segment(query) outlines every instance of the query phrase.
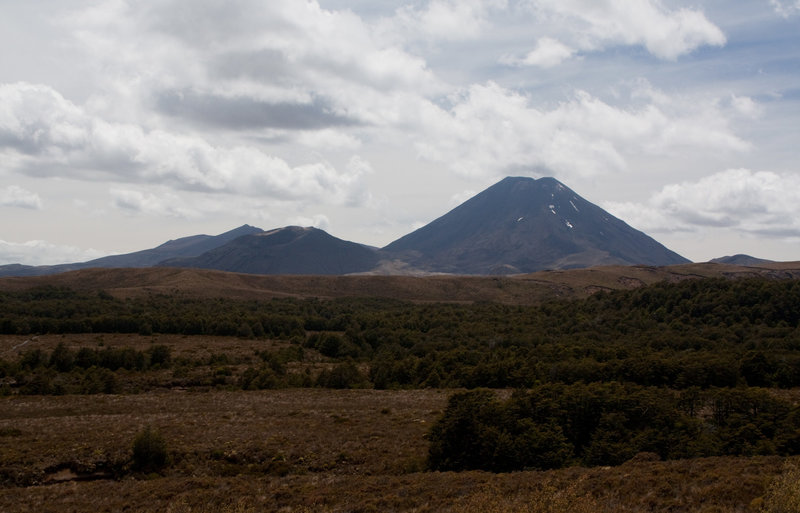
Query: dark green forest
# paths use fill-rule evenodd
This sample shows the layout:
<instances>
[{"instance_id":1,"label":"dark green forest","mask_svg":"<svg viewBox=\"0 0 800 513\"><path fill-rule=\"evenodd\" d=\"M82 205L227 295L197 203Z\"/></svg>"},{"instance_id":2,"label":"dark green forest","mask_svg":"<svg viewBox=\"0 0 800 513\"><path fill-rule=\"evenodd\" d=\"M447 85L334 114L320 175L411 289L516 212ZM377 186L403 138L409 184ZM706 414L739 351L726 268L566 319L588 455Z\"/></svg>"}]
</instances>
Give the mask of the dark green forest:
<instances>
[{"instance_id":1,"label":"dark green forest","mask_svg":"<svg viewBox=\"0 0 800 513\"><path fill-rule=\"evenodd\" d=\"M197 299L159 295L136 299L117 299L103 292L87 293L57 287L0 293L0 333L23 335L51 333L116 333L210 335L286 340L299 348L315 349L333 362L356 362L368 367L368 385L377 388L452 387L525 388L547 383L586 383L615 381L675 389L746 386L790 388L800 385L800 281L754 279L734 280L706 279L653 285L630 291L602 292L583 300L553 301L536 306L519 306L488 303L464 304L422 304L375 298L323 300L277 299L266 301L241 301L226 299ZM67 373L69 367L49 354L23 354L18 361L0 361L0 374L42 366ZM148 355L114 356L105 352L90 364L115 371L118 367L143 369L152 364ZM290 361L288 356L263 355L263 361ZM89 363L85 355L72 357L73 366ZM352 385L366 386L358 375ZM271 386L281 386L281 379L271 381Z\"/></svg>"},{"instance_id":2,"label":"dark green forest","mask_svg":"<svg viewBox=\"0 0 800 513\"><path fill-rule=\"evenodd\" d=\"M774 396L764 389L752 387L701 390L692 388L680 391L612 382L573 385L551 384L516 392L507 401L500 401L491 391L484 389L455 394L451 397L443 416L430 432L429 466L435 470L483 469L498 472L528 469L552 469L577 464L587 466L620 464L638 455L654 459L680 459L732 455L788 455L800 453L800 408Z\"/></svg>"}]
</instances>

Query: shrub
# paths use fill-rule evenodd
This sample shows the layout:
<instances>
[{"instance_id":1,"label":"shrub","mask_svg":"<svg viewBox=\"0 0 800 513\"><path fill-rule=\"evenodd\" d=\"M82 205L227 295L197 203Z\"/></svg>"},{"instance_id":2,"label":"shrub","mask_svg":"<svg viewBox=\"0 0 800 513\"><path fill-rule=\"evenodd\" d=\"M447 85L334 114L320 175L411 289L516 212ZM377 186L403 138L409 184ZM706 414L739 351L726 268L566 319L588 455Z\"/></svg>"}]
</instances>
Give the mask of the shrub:
<instances>
[{"instance_id":1,"label":"shrub","mask_svg":"<svg viewBox=\"0 0 800 513\"><path fill-rule=\"evenodd\" d=\"M321 372L316 381L317 386L325 388L345 389L350 388L364 388L368 383L366 378L352 361L347 361L336 366L328 370Z\"/></svg>"},{"instance_id":2,"label":"shrub","mask_svg":"<svg viewBox=\"0 0 800 513\"><path fill-rule=\"evenodd\" d=\"M133 444L133 454L132 461L134 470L146 473L159 472L167 465L168 457L166 442L161 433L149 426L136 435Z\"/></svg>"}]
</instances>

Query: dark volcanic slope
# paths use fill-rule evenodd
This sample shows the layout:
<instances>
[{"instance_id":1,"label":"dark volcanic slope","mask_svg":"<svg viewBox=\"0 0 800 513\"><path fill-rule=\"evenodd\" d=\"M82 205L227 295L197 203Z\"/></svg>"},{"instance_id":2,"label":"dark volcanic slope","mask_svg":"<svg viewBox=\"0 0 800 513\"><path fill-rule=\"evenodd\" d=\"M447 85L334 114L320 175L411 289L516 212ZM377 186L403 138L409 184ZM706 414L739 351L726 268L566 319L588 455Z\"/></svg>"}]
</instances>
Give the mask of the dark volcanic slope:
<instances>
[{"instance_id":1,"label":"dark volcanic slope","mask_svg":"<svg viewBox=\"0 0 800 513\"><path fill-rule=\"evenodd\" d=\"M608 265L670 265L690 262L595 205L587 201L553 178L535 179L509 176L436 220L388 245L384 250L426 271L471 274L496 274L532 272L544 269L561 269Z\"/></svg>"},{"instance_id":2,"label":"dark volcanic slope","mask_svg":"<svg viewBox=\"0 0 800 513\"><path fill-rule=\"evenodd\" d=\"M261 274L291 274L330 275L356 273L371 270L377 265L379 258L377 251L359 244L339 239L319 229L292 226L260 233L242 236L224 245L194 258L168 260L158 264L166 266L202 268L244 273Z\"/></svg>"},{"instance_id":3,"label":"dark volcanic slope","mask_svg":"<svg viewBox=\"0 0 800 513\"><path fill-rule=\"evenodd\" d=\"M108 256L85 262L43 266L29 266L16 264L0 266L0 276L33 276L53 274L87 268L95 268L150 267L166 259L197 256L225 244L238 237L249 234L263 232L260 228L245 225L216 236L204 235L195 235L172 240L153 248L126 254Z\"/></svg>"},{"instance_id":4,"label":"dark volcanic slope","mask_svg":"<svg viewBox=\"0 0 800 513\"><path fill-rule=\"evenodd\" d=\"M770 260L762 259L743 254L739 254L735 255L716 258L709 261L712 263L729 264L745 266L756 266L773 262Z\"/></svg>"}]
</instances>

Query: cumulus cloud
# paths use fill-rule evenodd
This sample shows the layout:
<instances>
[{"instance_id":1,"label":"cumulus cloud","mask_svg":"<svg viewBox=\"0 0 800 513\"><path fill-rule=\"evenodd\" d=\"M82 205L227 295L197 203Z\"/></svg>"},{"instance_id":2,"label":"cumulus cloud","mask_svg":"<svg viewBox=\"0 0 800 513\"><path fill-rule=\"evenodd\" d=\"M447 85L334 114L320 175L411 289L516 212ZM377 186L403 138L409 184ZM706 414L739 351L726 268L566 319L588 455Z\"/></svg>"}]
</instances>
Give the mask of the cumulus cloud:
<instances>
[{"instance_id":1,"label":"cumulus cloud","mask_svg":"<svg viewBox=\"0 0 800 513\"><path fill-rule=\"evenodd\" d=\"M400 23L407 31L420 33L427 37L452 40L471 38L477 36L489 23L487 18L491 10L505 8L507 4L506 0L433 0L423 7L405 6L398 9L395 16L394 23Z\"/></svg>"},{"instance_id":2,"label":"cumulus cloud","mask_svg":"<svg viewBox=\"0 0 800 513\"><path fill-rule=\"evenodd\" d=\"M755 101L751 98L746 96L738 96L732 94L730 98L730 104L734 110L743 116L754 119L760 117L763 112L763 108Z\"/></svg>"},{"instance_id":3,"label":"cumulus cloud","mask_svg":"<svg viewBox=\"0 0 800 513\"><path fill-rule=\"evenodd\" d=\"M701 11L684 8L669 11L659 0L529 0L528 4L538 15L565 33L570 33L582 50L597 50L613 45L642 45L652 54L660 59L673 60L704 45L721 46L726 43L726 37L720 29L706 18Z\"/></svg>"},{"instance_id":4,"label":"cumulus cloud","mask_svg":"<svg viewBox=\"0 0 800 513\"><path fill-rule=\"evenodd\" d=\"M19 263L27 265L50 265L68 262L80 262L102 257L109 253L92 249L84 249L67 245L60 245L40 240L34 240L21 243L17 243L0 240L0 265Z\"/></svg>"},{"instance_id":5,"label":"cumulus cloud","mask_svg":"<svg viewBox=\"0 0 800 513\"><path fill-rule=\"evenodd\" d=\"M748 234L777 238L800 237L800 176L792 174L783 175L766 171L753 171L746 169L729 169L700 179L694 182L685 182L665 186L644 203L608 203L603 206L612 213L645 231L658 232L691 232L706 229L727 229Z\"/></svg>"},{"instance_id":6,"label":"cumulus cloud","mask_svg":"<svg viewBox=\"0 0 800 513\"><path fill-rule=\"evenodd\" d=\"M185 190L256 195L303 201L328 200L341 203L358 204L358 198L363 197L361 179L365 172L364 166L351 166L341 173L326 161L294 166L253 146L216 146L199 136L177 134L161 130L147 130L138 125L109 122L89 114L48 86L19 83L0 85L0 151L8 155L17 171L29 174L56 173L73 178L93 179L97 177L131 183L142 182L162 184Z\"/></svg>"},{"instance_id":7,"label":"cumulus cloud","mask_svg":"<svg viewBox=\"0 0 800 513\"><path fill-rule=\"evenodd\" d=\"M416 145L421 157L446 164L462 175L482 177L503 175L522 169L528 170L545 169L550 173L569 179L600 175L626 170L628 156L636 152L656 156L678 149L689 147L737 152L749 149L749 144L734 134L716 99L707 100L671 98L656 91L646 83L638 84L631 94L631 103L627 106L612 105L584 91L578 91L572 98L549 109L539 108L526 96L490 82L484 85L474 85L452 99L452 106L448 109L430 106L425 112L423 125L427 129Z\"/></svg>"},{"instance_id":8,"label":"cumulus cloud","mask_svg":"<svg viewBox=\"0 0 800 513\"><path fill-rule=\"evenodd\" d=\"M216 0L168 0L154 3L103 2L94 9L71 17L66 21L108 77L106 86L118 95L125 95L131 103L152 102L170 115L196 119L225 128L241 125L246 127L275 126L292 130L296 119L302 119L301 128L334 126L358 121L359 109L350 110L351 101L372 91L410 91L428 93L442 89L442 85L422 59L405 51L394 35L386 35L386 30L366 23L351 11L332 11L322 8L317 2L237 0L234 5ZM104 107L115 113L116 104L106 103Z\"/></svg>"},{"instance_id":9,"label":"cumulus cloud","mask_svg":"<svg viewBox=\"0 0 800 513\"><path fill-rule=\"evenodd\" d=\"M549 37L543 37L538 40L534 49L522 57L505 56L500 60L505 64L516 66L535 66L543 68L550 68L558 65L571 57L576 51L557 40Z\"/></svg>"},{"instance_id":10,"label":"cumulus cloud","mask_svg":"<svg viewBox=\"0 0 800 513\"><path fill-rule=\"evenodd\" d=\"M0 206L9 207L17 207L37 210L42 208L42 202L38 194L34 193L15 185L0 188Z\"/></svg>"}]
</instances>

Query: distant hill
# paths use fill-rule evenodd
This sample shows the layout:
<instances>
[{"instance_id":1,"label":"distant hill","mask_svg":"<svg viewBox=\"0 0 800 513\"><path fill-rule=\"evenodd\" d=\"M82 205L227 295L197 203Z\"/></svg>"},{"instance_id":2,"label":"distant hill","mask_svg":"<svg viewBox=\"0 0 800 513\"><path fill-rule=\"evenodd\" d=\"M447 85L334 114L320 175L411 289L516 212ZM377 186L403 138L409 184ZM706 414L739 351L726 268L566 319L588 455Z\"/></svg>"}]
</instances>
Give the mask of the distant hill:
<instances>
[{"instance_id":1,"label":"distant hill","mask_svg":"<svg viewBox=\"0 0 800 513\"><path fill-rule=\"evenodd\" d=\"M166 259L197 256L231 241L243 235L262 232L263 230L246 224L217 236L203 235L195 235L168 241L154 248L126 254L114 255L104 257L85 262L42 266L30 266L15 264L0 266L0 276L34 276L52 274L93 267L112 268L132 267L136 268L153 266Z\"/></svg>"},{"instance_id":2,"label":"distant hill","mask_svg":"<svg viewBox=\"0 0 800 513\"><path fill-rule=\"evenodd\" d=\"M431 223L391 243L382 249L395 258L426 271L463 274L501 274L524 273L547 269L581 268L602 265L668 265L685 263L689 261L580 196L554 178L508 177L490 187Z\"/></svg>"},{"instance_id":3,"label":"distant hill","mask_svg":"<svg viewBox=\"0 0 800 513\"><path fill-rule=\"evenodd\" d=\"M168 267L108 269L95 268L44 276L0 278L0 290L16 291L45 286L64 287L84 291L103 291L118 297L134 297L151 294L179 294L188 297L216 297L250 299L261 299L285 297L307 298L378 297L410 301L457 302L489 301L510 304L534 304L553 299L582 298L601 291L632 289L662 281L673 282L692 279L713 278L730 278L800 279L800 262L781 262L757 268L724 264L699 263L661 267L639 266L616 266L539 272L513 276L466 276L440 275L423 277L409 276L377 276L355 275L341 276L263 275L235 273L212 270Z\"/></svg>"},{"instance_id":4,"label":"distant hill","mask_svg":"<svg viewBox=\"0 0 800 513\"><path fill-rule=\"evenodd\" d=\"M192 258L181 258L165 260L158 265L164 266L187 267L257 274L285 274L340 275L367 271L377 267L380 257L375 249L334 237L320 229L291 226L283 228L241 236L226 244Z\"/></svg>"},{"instance_id":5,"label":"distant hill","mask_svg":"<svg viewBox=\"0 0 800 513\"><path fill-rule=\"evenodd\" d=\"M732 256L726 256L710 260L710 263L729 264L747 266L756 266L774 262L771 260L762 259L743 254L737 254Z\"/></svg>"}]
</instances>

